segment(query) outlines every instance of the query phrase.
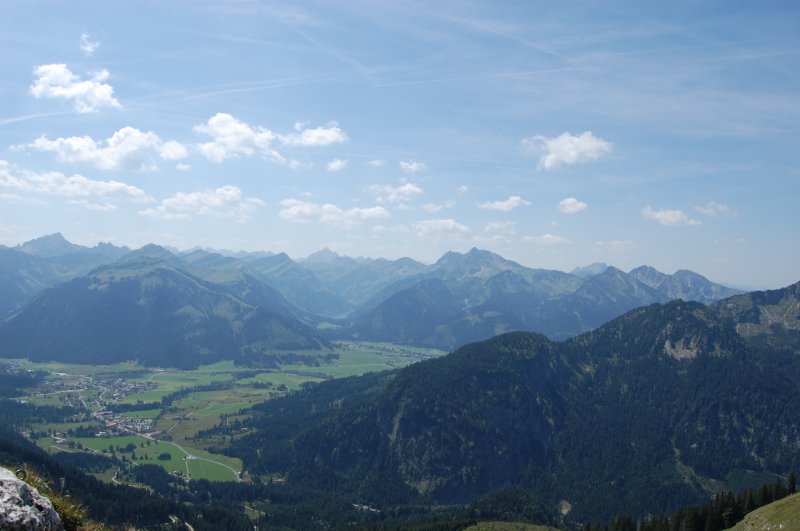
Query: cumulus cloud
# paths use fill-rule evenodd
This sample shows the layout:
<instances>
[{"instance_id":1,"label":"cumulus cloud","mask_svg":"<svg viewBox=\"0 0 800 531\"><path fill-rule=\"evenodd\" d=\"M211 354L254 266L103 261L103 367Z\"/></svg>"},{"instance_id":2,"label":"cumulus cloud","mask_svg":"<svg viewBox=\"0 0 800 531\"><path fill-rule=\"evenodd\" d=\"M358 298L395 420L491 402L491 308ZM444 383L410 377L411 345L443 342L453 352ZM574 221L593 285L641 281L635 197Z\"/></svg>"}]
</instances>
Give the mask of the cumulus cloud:
<instances>
[{"instance_id":1,"label":"cumulus cloud","mask_svg":"<svg viewBox=\"0 0 800 531\"><path fill-rule=\"evenodd\" d=\"M452 219L428 219L414 223L414 229L419 237L424 239L441 240L458 239L463 238L469 235L471 231L467 226L459 223Z\"/></svg>"},{"instance_id":2,"label":"cumulus cloud","mask_svg":"<svg viewBox=\"0 0 800 531\"><path fill-rule=\"evenodd\" d=\"M139 211L140 216L172 220L189 220L194 215L211 216L223 218L232 218L241 222L247 220L257 209L266 205L263 201L254 197L244 197L241 190L237 187L232 185L228 185L215 189L210 189L194 192L179 192L168 198L161 201L159 206Z\"/></svg>"},{"instance_id":3,"label":"cumulus cloud","mask_svg":"<svg viewBox=\"0 0 800 531\"><path fill-rule=\"evenodd\" d=\"M523 241L540 245L562 245L571 244L571 241L563 237L547 233L539 236L524 236Z\"/></svg>"},{"instance_id":4,"label":"cumulus cloud","mask_svg":"<svg viewBox=\"0 0 800 531\"><path fill-rule=\"evenodd\" d=\"M671 227L700 225L701 222L690 218L682 210L664 209L656 211L648 205L641 212L644 217L651 220L656 221L662 225Z\"/></svg>"},{"instance_id":5,"label":"cumulus cloud","mask_svg":"<svg viewBox=\"0 0 800 531\"><path fill-rule=\"evenodd\" d=\"M295 124L295 132L285 135L278 135L280 142L285 145L292 146L304 146L308 147L317 146L325 146L336 143L342 143L348 140L348 136L339 126L337 122L331 122L325 126L313 128L305 128L305 124L299 123Z\"/></svg>"},{"instance_id":6,"label":"cumulus cloud","mask_svg":"<svg viewBox=\"0 0 800 531\"><path fill-rule=\"evenodd\" d=\"M369 161L366 163L368 166L375 167L380 167L384 165L385 161L380 159L376 159L374 160Z\"/></svg>"},{"instance_id":7,"label":"cumulus cloud","mask_svg":"<svg viewBox=\"0 0 800 531\"><path fill-rule=\"evenodd\" d=\"M343 159L334 159L327 163L326 168L328 172L337 172L342 170L347 167L348 163L347 159L341 160Z\"/></svg>"},{"instance_id":8,"label":"cumulus cloud","mask_svg":"<svg viewBox=\"0 0 800 531\"><path fill-rule=\"evenodd\" d=\"M160 156L165 160L174 161L179 161L189 157L188 148L184 145L176 141L172 140L160 144L159 151Z\"/></svg>"},{"instance_id":9,"label":"cumulus cloud","mask_svg":"<svg viewBox=\"0 0 800 531\"><path fill-rule=\"evenodd\" d=\"M402 161L398 164L403 172L411 174L419 172L428 168L424 163L415 161Z\"/></svg>"},{"instance_id":10,"label":"cumulus cloud","mask_svg":"<svg viewBox=\"0 0 800 531\"><path fill-rule=\"evenodd\" d=\"M721 216L732 218L738 217L738 213L726 205L712 201L703 206L695 206L694 210L710 218L715 218Z\"/></svg>"},{"instance_id":11,"label":"cumulus cloud","mask_svg":"<svg viewBox=\"0 0 800 531\"><path fill-rule=\"evenodd\" d=\"M542 149L546 150L539 160L539 167L548 170L553 170L563 165L571 165L593 161L612 150L612 144L604 139L594 136L591 131L586 131L576 136L564 131L560 136L550 138L540 135L523 139L522 144L528 150Z\"/></svg>"},{"instance_id":12,"label":"cumulus cloud","mask_svg":"<svg viewBox=\"0 0 800 531\"><path fill-rule=\"evenodd\" d=\"M443 203L436 204L434 203L430 203L424 204L421 208L427 212L431 213L435 213L440 211L446 209L452 208L455 204L454 200L448 200Z\"/></svg>"},{"instance_id":13,"label":"cumulus cloud","mask_svg":"<svg viewBox=\"0 0 800 531\"><path fill-rule=\"evenodd\" d=\"M39 65L34 71L36 78L30 89L33 96L37 98L52 98L70 100L77 112L84 113L95 112L104 108L121 108L121 104L113 97L114 88L107 83L110 76L109 72L105 69L98 72L90 79L82 80L76 75L64 64Z\"/></svg>"},{"instance_id":14,"label":"cumulus cloud","mask_svg":"<svg viewBox=\"0 0 800 531\"><path fill-rule=\"evenodd\" d=\"M289 161L271 145L275 142L290 146L303 146L307 147L322 146L346 141L348 137L334 121L326 127L304 128L304 124L296 124L294 133L283 135L261 126L252 126L227 113L217 113L205 123L194 127L195 132L212 136L212 142L198 144L198 148L203 155L213 162L222 162L226 159L242 156L251 156L258 152L263 158L276 163L286 163L294 169L304 166L296 161Z\"/></svg>"},{"instance_id":15,"label":"cumulus cloud","mask_svg":"<svg viewBox=\"0 0 800 531\"><path fill-rule=\"evenodd\" d=\"M218 113L210 118L206 123L195 126L194 130L199 133L208 134L214 138L211 142L199 144L198 148L203 155L213 162L221 162L228 158L253 155L257 150L265 158L274 162L286 162L283 156L270 146L271 142L276 139L276 135L268 129L259 126L253 127L227 113Z\"/></svg>"},{"instance_id":16,"label":"cumulus cloud","mask_svg":"<svg viewBox=\"0 0 800 531\"><path fill-rule=\"evenodd\" d=\"M89 210L101 212L111 212L117 210L117 205L110 203L98 203L92 202L85 200L70 200L69 203L80 206Z\"/></svg>"},{"instance_id":17,"label":"cumulus cloud","mask_svg":"<svg viewBox=\"0 0 800 531\"><path fill-rule=\"evenodd\" d=\"M459 195L463 195L469 192L469 187L465 185L462 185L457 188Z\"/></svg>"},{"instance_id":18,"label":"cumulus cloud","mask_svg":"<svg viewBox=\"0 0 800 531\"><path fill-rule=\"evenodd\" d=\"M580 201L573 197L569 197L564 199L560 201L558 207L559 211L565 214L574 214L586 209L589 206L584 202Z\"/></svg>"},{"instance_id":19,"label":"cumulus cloud","mask_svg":"<svg viewBox=\"0 0 800 531\"><path fill-rule=\"evenodd\" d=\"M331 204L326 204L322 206L322 214L320 220L324 223L332 224L340 227L347 228L358 224L364 221L389 218L389 213L384 208L379 206L364 208L353 208L345 210L339 208Z\"/></svg>"},{"instance_id":20,"label":"cumulus cloud","mask_svg":"<svg viewBox=\"0 0 800 531\"><path fill-rule=\"evenodd\" d=\"M85 199L114 197L136 202L149 202L153 199L139 188L113 180L103 181L89 179L80 175L67 176L59 172L52 172L38 173L22 170L12 174L8 161L0 160L0 189L70 198L81 198Z\"/></svg>"},{"instance_id":21,"label":"cumulus cloud","mask_svg":"<svg viewBox=\"0 0 800 531\"><path fill-rule=\"evenodd\" d=\"M134 127L124 127L104 141L98 142L88 136L60 138L51 140L42 135L32 143L21 147L42 151L55 152L59 161L77 164L87 164L100 169L113 170L142 170L155 168L154 157L158 156L164 160L177 161L188 157L188 149L183 145L175 141L163 142L153 131L144 132Z\"/></svg>"},{"instance_id":22,"label":"cumulus cloud","mask_svg":"<svg viewBox=\"0 0 800 531\"><path fill-rule=\"evenodd\" d=\"M372 231L377 234L384 233L406 233L410 231L409 227L403 224L389 227L382 225L376 225L372 227Z\"/></svg>"},{"instance_id":23,"label":"cumulus cloud","mask_svg":"<svg viewBox=\"0 0 800 531\"><path fill-rule=\"evenodd\" d=\"M14 193L0 192L0 201L11 203L25 204L36 205L47 205L47 202L37 198L31 197L22 196L18 194Z\"/></svg>"},{"instance_id":24,"label":"cumulus cloud","mask_svg":"<svg viewBox=\"0 0 800 531\"><path fill-rule=\"evenodd\" d=\"M278 212L282 219L298 223L307 223L316 220L344 228L348 228L366 221L389 218L389 213L383 207L355 208L344 210L332 204L321 204L293 199L284 199L280 203L284 208Z\"/></svg>"},{"instance_id":25,"label":"cumulus cloud","mask_svg":"<svg viewBox=\"0 0 800 531\"><path fill-rule=\"evenodd\" d=\"M516 223L512 221L503 221L501 222L489 222L484 228L484 232L505 232L513 235Z\"/></svg>"},{"instance_id":26,"label":"cumulus cloud","mask_svg":"<svg viewBox=\"0 0 800 531\"><path fill-rule=\"evenodd\" d=\"M380 203L403 204L409 201L423 192L421 188L412 183L405 183L399 186L394 187L387 185L374 185L369 188L377 197L377 201Z\"/></svg>"},{"instance_id":27,"label":"cumulus cloud","mask_svg":"<svg viewBox=\"0 0 800 531\"><path fill-rule=\"evenodd\" d=\"M95 52L100 46L100 42L91 40L91 35L85 32L81 34L80 41L80 48L85 56L89 57L93 56Z\"/></svg>"},{"instance_id":28,"label":"cumulus cloud","mask_svg":"<svg viewBox=\"0 0 800 531\"><path fill-rule=\"evenodd\" d=\"M319 217L320 209L320 205L310 202L303 201L295 199L284 199L279 203L285 208L279 212L279 216L283 219L298 223L307 223Z\"/></svg>"},{"instance_id":29,"label":"cumulus cloud","mask_svg":"<svg viewBox=\"0 0 800 531\"><path fill-rule=\"evenodd\" d=\"M508 212L522 206L532 204L516 194L505 200L483 203L478 205L479 208L497 211Z\"/></svg>"}]
</instances>

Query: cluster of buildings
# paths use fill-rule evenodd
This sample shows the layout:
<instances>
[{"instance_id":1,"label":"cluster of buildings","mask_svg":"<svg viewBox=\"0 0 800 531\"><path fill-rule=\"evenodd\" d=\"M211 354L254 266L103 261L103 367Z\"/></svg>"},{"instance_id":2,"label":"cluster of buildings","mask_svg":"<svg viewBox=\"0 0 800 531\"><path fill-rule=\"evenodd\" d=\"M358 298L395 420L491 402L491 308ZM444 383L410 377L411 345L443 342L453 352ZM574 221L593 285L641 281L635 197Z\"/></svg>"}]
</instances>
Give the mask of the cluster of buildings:
<instances>
[{"instance_id":1,"label":"cluster of buildings","mask_svg":"<svg viewBox=\"0 0 800 531\"><path fill-rule=\"evenodd\" d=\"M133 431L137 433L147 434L151 432L155 422L153 419L143 418L133 418L124 414L118 413L116 414L107 410L102 410L95 414L96 418L104 423L105 430L98 431L95 435L97 437L113 436L126 433Z\"/></svg>"}]
</instances>

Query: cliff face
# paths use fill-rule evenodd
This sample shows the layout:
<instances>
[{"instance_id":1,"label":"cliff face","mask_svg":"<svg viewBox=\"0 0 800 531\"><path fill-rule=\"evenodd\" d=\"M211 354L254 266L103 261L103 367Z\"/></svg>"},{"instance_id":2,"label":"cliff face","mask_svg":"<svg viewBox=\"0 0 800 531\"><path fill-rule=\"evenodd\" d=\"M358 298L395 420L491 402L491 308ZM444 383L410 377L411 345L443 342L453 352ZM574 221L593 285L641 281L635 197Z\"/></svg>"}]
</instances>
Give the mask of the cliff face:
<instances>
[{"instance_id":1,"label":"cliff face","mask_svg":"<svg viewBox=\"0 0 800 531\"><path fill-rule=\"evenodd\" d=\"M64 529L61 519L48 498L40 494L38 490L19 478L10 470L0 467L0 529L16 531L60 531Z\"/></svg>"}]
</instances>

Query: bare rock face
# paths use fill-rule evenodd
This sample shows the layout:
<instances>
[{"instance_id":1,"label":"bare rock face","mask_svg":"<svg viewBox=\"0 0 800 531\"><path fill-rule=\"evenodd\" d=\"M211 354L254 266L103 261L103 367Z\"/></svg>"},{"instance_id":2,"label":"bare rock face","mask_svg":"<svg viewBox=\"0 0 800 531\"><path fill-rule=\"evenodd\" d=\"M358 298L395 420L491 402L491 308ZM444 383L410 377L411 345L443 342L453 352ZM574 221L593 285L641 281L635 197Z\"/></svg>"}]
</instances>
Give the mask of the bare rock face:
<instances>
[{"instance_id":1,"label":"bare rock face","mask_svg":"<svg viewBox=\"0 0 800 531\"><path fill-rule=\"evenodd\" d=\"M60 518L49 499L43 496L35 489L19 478L10 470L0 467L0 529L15 531L61 531L65 528Z\"/></svg>"}]
</instances>

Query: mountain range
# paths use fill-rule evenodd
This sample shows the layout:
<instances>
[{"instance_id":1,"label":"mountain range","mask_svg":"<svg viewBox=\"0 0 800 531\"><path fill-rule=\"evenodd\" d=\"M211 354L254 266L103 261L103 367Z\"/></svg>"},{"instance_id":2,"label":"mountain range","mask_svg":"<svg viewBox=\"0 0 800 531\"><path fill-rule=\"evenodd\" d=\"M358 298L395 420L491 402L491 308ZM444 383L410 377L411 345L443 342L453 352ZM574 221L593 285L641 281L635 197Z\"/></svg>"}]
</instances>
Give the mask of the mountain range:
<instances>
[{"instance_id":1,"label":"mountain range","mask_svg":"<svg viewBox=\"0 0 800 531\"><path fill-rule=\"evenodd\" d=\"M634 309L594 330L558 343L538 334L516 332L469 344L442 358L417 363L402 370L322 383L311 389L257 406L246 436L237 439L227 451L239 457L257 477L282 477L288 482L346 494L379 511L396 511L403 507L463 504L508 488L524 490L573 523L606 518L621 512L640 514L667 513L679 507L708 500L715 491L756 486L766 479L800 467L800 320L800 283L778 290L738 295L707 306L694 302L676 301Z\"/></svg>"},{"instance_id":2,"label":"mountain range","mask_svg":"<svg viewBox=\"0 0 800 531\"><path fill-rule=\"evenodd\" d=\"M96 267L117 260L130 251L127 247L118 247L105 243L101 243L92 248L71 244L59 233L32 240L14 247L0 246L0 316L6 316L17 310L39 292L46 288L70 279L87 274Z\"/></svg>"},{"instance_id":3,"label":"mountain range","mask_svg":"<svg viewBox=\"0 0 800 531\"><path fill-rule=\"evenodd\" d=\"M179 268L180 261L167 259L172 254L154 246L144 253L134 252L121 261L95 269L89 274L47 289L29 303L0 330L0 343L4 355L39 360L59 359L77 363L104 364L135 359L147 365L165 364L185 368L227 359L248 365L274 364L277 350L327 350L326 343L314 331L287 314L287 305L275 292L244 274L226 284L217 284L206 281Z\"/></svg>"},{"instance_id":4,"label":"mountain range","mask_svg":"<svg viewBox=\"0 0 800 531\"><path fill-rule=\"evenodd\" d=\"M448 252L430 266L405 258L393 260L344 257L325 249L296 262L284 253L224 253L198 249L182 252L150 244L136 250L102 243L90 248L72 244L56 233L0 250L0 312L7 317L0 329L0 354L83 361L131 359L188 366L220 357L261 364L263 356L247 354L271 348L326 349L327 339L354 339L395 342L447 350L509 331L534 331L559 340L590 330L634 307L680 298L708 303L738 292L686 270L667 275L645 265L627 273L601 263L573 273L526 267L488 251L473 249L466 253ZM162 326L160 349L136 340L137 326L145 327L150 322ZM152 352L176 352L167 358L152 356ZM107 332L102 341L95 332L100 325ZM59 334L42 334L42 330L59 330Z\"/></svg>"},{"instance_id":5,"label":"mountain range","mask_svg":"<svg viewBox=\"0 0 800 531\"><path fill-rule=\"evenodd\" d=\"M352 500L357 506L400 516L488 500L532 503L571 526L621 513L654 514L705 501L717 490L749 488L800 466L800 283L778 290L742 294L684 270L668 276L646 265L627 272L601 263L570 272L528 268L488 251L448 252L431 266L406 259L392 261L343 257L326 249L298 262L283 254L217 252L200 249L182 252L150 244L135 250L103 244L87 249L53 235L0 251L0 285L6 317L0 327L0 356L99 364L135 359L146 365L189 368L227 358L245 366L272 367L287 361L314 362L333 354L330 339L353 338L455 348L451 354L397 370L335 380L255 406L249 419L221 451L240 458L258 484L278 483Z\"/></svg>"}]
</instances>

